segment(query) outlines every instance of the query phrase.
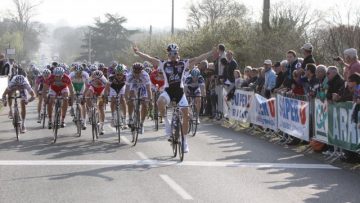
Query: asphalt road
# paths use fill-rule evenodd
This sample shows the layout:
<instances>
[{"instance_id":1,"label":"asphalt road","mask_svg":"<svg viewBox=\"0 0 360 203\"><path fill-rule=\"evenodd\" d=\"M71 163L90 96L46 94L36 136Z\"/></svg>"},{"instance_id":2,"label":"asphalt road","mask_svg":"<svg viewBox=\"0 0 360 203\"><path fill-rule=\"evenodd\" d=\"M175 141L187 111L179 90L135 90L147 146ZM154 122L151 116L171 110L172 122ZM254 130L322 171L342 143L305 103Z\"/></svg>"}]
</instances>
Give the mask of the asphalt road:
<instances>
[{"instance_id":1,"label":"asphalt road","mask_svg":"<svg viewBox=\"0 0 360 203\"><path fill-rule=\"evenodd\" d=\"M327 164L323 161L309 157L265 140L208 122L201 122L197 136L189 138L190 152L185 155L184 162L180 163L177 158L173 158L170 146L163 136L163 126L158 133L153 130L153 122L145 122L145 133L139 137L138 143L134 148L129 141L130 135L128 130L122 132L123 136L119 145L115 132L107 122L105 129L107 133L93 144L89 127L80 138L75 136L75 128L68 117L67 127L60 130L60 135L56 144L52 144L52 130L43 129L36 122L35 105L31 104L28 108L27 126L28 132L20 136L20 141L16 141L14 131L8 118L6 109L0 114L0 202L166 202L180 202L184 201L207 202L341 202L360 202L360 179L358 173Z\"/></svg>"}]
</instances>

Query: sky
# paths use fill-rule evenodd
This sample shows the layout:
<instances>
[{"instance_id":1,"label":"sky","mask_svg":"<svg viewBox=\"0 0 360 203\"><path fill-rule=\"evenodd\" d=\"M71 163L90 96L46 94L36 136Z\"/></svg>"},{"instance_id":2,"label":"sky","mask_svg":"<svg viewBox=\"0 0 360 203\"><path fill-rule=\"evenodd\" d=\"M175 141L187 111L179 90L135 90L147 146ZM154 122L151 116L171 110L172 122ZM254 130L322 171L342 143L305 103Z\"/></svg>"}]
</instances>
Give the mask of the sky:
<instances>
[{"instance_id":1,"label":"sky","mask_svg":"<svg viewBox=\"0 0 360 203\"><path fill-rule=\"evenodd\" d=\"M105 12L112 13L116 13L127 18L128 22L124 25L133 28L148 29L150 25L158 29L168 29L171 25L171 4L172 0L41 0L42 4L37 9L34 19L41 22L59 25L77 26L93 24L95 17L103 17ZM303 2L312 9L318 9L324 11L338 9L342 14L342 16L346 16L347 12L350 7L356 7L360 9L360 2L355 0L292 0L293 3ZM201 0L175 0L175 28L186 28L187 9L192 2L201 2ZM246 5L250 10L251 15L257 20L260 18L263 0L235 0ZM12 0L1 0L0 17L5 14L10 9L14 8ZM284 0L271 0L272 5Z\"/></svg>"}]
</instances>

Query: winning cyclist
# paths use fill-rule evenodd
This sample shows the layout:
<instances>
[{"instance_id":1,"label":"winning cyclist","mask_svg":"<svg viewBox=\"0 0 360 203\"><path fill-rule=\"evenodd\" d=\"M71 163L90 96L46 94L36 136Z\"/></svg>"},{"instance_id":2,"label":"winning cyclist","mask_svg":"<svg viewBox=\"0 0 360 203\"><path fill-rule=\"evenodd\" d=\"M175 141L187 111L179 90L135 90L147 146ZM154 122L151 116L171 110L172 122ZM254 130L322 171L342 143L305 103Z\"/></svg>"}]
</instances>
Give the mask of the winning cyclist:
<instances>
[{"instance_id":1,"label":"winning cyclist","mask_svg":"<svg viewBox=\"0 0 360 203\"><path fill-rule=\"evenodd\" d=\"M190 71L190 75L185 79L184 93L185 91L186 96L197 96L193 99L195 99L195 103L197 115L199 115L200 110L201 106L201 96L205 96L205 81L203 77L201 76L200 71L198 68L194 68ZM199 120L199 116L197 122L200 123Z\"/></svg>"},{"instance_id":2,"label":"winning cyclist","mask_svg":"<svg viewBox=\"0 0 360 203\"><path fill-rule=\"evenodd\" d=\"M162 61L141 52L139 50L135 45L133 48L134 52L145 60L150 62L160 70L165 73L165 90L159 97L157 102L159 111L161 115L165 118L166 136L169 137L171 136L171 127L169 121L166 117L166 106L174 99L179 106L188 106L188 103L183 91L183 80L182 80L184 71L190 67L193 67L194 65L199 63L203 60L213 55L214 50L191 59L180 60L179 53L179 47L175 44L169 44L167 48L168 56L168 60ZM183 132L188 132L188 120L189 122L188 108L181 108L183 116ZM184 146L184 152L188 152L189 148L185 134Z\"/></svg>"},{"instance_id":3,"label":"winning cyclist","mask_svg":"<svg viewBox=\"0 0 360 203\"><path fill-rule=\"evenodd\" d=\"M131 99L135 98L138 93L138 89L140 89L140 98L143 99L141 105L141 133L143 133L143 124L146 117L148 105L147 103L152 100L151 84L149 75L145 72L143 64L139 63L134 63L132 67L132 70L127 76L125 95L125 97L129 102L128 103L129 121L129 125L133 125L133 113L135 104L134 100L130 101Z\"/></svg>"},{"instance_id":4,"label":"winning cyclist","mask_svg":"<svg viewBox=\"0 0 360 203\"><path fill-rule=\"evenodd\" d=\"M88 73L84 71L83 70L82 66L76 64L75 67L74 71L70 73L69 77L70 77L72 84L72 88L70 85L70 89L72 89L73 88L75 93L81 95L85 94L84 93L85 87L88 85L89 77ZM85 123L86 115L85 104L83 101L81 104L81 109L80 109L82 117L82 126L83 130L86 130L86 121ZM72 110L72 115L74 115L74 113Z\"/></svg>"},{"instance_id":5,"label":"winning cyclist","mask_svg":"<svg viewBox=\"0 0 360 203\"><path fill-rule=\"evenodd\" d=\"M62 108L61 127L63 128L66 126L64 122L68 106L68 101L69 93L70 91L70 98L73 98L74 95L73 88L69 88L71 85L71 81L68 75L65 74L65 70L61 67L56 67L53 71L52 75L45 81L43 91L45 92L49 91L50 100L48 101L47 97L44 98L45 102L48 102L48 119L49 117L48 128L51 129L52 127L52 116L53 108L56 96L62 96L63 98Z\"/></svg>"},{"instance_id":6,"label":"winning cyclist","mask_svg":"<svg viewBox=\"0 0 360 203\"><path fill-rule=\"evenodd\" d=\"M35 93L33 89L31 87L29 81L25 77L21 75L17 75L10 81L7 88L2 95L4 106L6 106L6 95L12 95L12 93L14 93L18 90L22 99L21 102L21 114L22 122L21 129L21 133L25 133L26 131L25 123L26 115L26 104L29 102L33 101L35 98ZM31 95L31 99L27 100L27 96L25 90Z\"/></svg>"},{"instance_id":7,"label":"winning cyclist","mask_svg":"<svg viewBox=\"0 0 360 203\"><path fill-rule=\"evenodd\" d=\"M97 70L92 73L88 83L89 84L86 88L84 92L86 98L86 103L89 108L93 106L91 97L95 96L99 97L103 95L104 90L108 81L100 70ZM103 135L105 132L103 127L104 125L105 114L104 111L104 103L103 99L99 99L98 106L98 108L100 116L99 121L100 119L100 135ZM88 116L92 115L88 113Z\"/></svg>"}]
</instances>

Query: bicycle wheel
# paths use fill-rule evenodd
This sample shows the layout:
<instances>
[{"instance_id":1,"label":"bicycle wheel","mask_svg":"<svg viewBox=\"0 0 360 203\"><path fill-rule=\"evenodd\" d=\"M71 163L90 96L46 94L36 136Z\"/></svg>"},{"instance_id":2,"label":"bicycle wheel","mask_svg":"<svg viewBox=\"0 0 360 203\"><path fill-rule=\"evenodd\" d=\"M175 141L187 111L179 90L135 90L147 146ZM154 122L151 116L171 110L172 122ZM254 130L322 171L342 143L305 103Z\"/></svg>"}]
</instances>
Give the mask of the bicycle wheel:
<instances>
[{"instance_id":1,"label":"bicycle wheel","mask_svg":"<svg viewBox=\"0 0 360 203\"><path fill-rule=\"evenodd\" d=\"M159 127L159 122L158 109L156 101L157 101L157 93L155 93L154 106L154 118L155 126L155 130L158 131Z\"/></svg>"},{"instance_id":2,"label":"bicycle wheel","mask_svg":"<svg viewBox=\"0 0 360 203\"><path fill-rule=\"evenodd\" d=\"M140 100L138 100L138 102L136 104L135 113L134 126L132 130L133 138L133 146L135 146L137 144L138 136L141 126L140 128Z\"/></svg>"},{"instance_id":3,"label":"bicycle wheel","mask_svg":"<svg viewBox=\"0 0 360 203\"><path fill-rule=\"evenodd\" d=\"M54 128L54 139L53 143L56 143L58 135L58 129L60 126L60 109L59 105L60 107L59 103L57 103L55 109L55 113L54 126L53 130Z\"/></svg>"},{"instance_id":4,"label":"bicycle wheel","mask_svg":"<svg viewBox=\"0 0 360 203\"><path fill-rule=\"evenodd\" d=\"M182 124L179 118L177 121L178 130L179 134L178 135L178 141L177 139L179 154L180 161L183 161L184 157L184 137L182 128Z\"/></svg>"},{"instance_id":5,"label":"bicycle wheel","mask_svg":"<svg viewBox=\"0 0 360 203\"><path fill-rule=\"evenodd\" d=\"M17 109L15 109L13 119L13 124L15 129L16 137L17 141L19 141L20 126L19 117L19 113Z\"/></svg>"},{"instance_id":6,"label":"bicycle wheel","mask_svg":"<svg viewBox=\"0 0 360 203\"><path fill-rule=\"evenodd\" d=\"M197 120L198 122L198 115L196 111L196 107L194 106L192 106L192 118L190 119L191 125L191 135L193 136L197 135L196 134L198 124Z\"/></svg>"},{"instance_id":7,"label":"bicycle wheel","mask_svg":"<svg viewBox=\"0 0 360 203\"><path fill-rule=\"evenodd\" d=\"M121 128L120 121L121 117L120 116L120 108L118 103L117 105L117 109L116 113L117 111L116 122L116 129L118 137L118 143L120 143L120 137L121 139L120 135L121 134L120 132Z\"/></svg>"},{"instance_id":8,"label":"bicycle wheel","mask_svg":"<svg viewBox=\"0 0 360 203\"><path fill-rule=\"evenodd\" d=\"M96 115L96 110L93 106L92 108L91 113L91 117L92 133L92 137L94 142L96 138L97 140L98 134L97 136L98 130Z\"/></svg>"},{"instance_id":9,"label":"bicycle wheel","mask_svg":"<svg viewBox=\"0 0 360 203\"><path fill-rule=\"evenodd\" d=\"M80 104L77 104L76 107L76 112L75 117L76 115L75 122L77 129L77 134L79 138L81 135L82 128L81 123L81 119L82 121L81 117Z\"/></svg>"},{"instance_id":10,"label":"bicycle wheel","mask_svg":"<svg viewBox=\"0 0 360 203\"><path fill-rule=\"evenodd\" d=\"M171 142L173 154L173 157L176 157L177 155L177 139L179 136L179 131L178 127L173 124L176 123L175 119L177 119L173 117L172 120L171 125L172 131Z\"/></svg>"}]
</instances>

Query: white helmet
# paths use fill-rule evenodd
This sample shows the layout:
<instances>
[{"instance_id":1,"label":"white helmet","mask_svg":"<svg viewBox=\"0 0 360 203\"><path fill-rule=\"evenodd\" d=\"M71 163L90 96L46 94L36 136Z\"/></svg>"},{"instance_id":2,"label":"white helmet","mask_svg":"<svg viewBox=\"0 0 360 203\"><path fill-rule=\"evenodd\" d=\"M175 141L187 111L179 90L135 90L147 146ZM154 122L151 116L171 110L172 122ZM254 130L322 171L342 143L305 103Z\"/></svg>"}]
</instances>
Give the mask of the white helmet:
<instances>
[{"instance_id":1,"label":"white helmet","mask_svg":"<svg viewBox=\"0 0 360 203\"><path fill-rule=\"evenodd\" d=\"M96 78L101 78L103 76L103 72L99 70L97 70L93 72L92 75Z\"/></svg>"},{"instance_id":2,"label":"white helmet","mask_svg":"<svg viewBox=\"0 0 360 203\"><path fill-rule=\"evenodd\" d=\"M179 49L178 45L174 43L168 45L167 50L169 52L174 51L178 51Z\"/></svg>"},{"instance_id":3,"label":"white helmet","mask_svg":"<svg viewBox=\"0 0 360 203\"><path fill-rule=\"evenodd\" d=\"M15 84L20 85L22 85L24 83L25 79L26 78L22 75L18 75L16 76L15 76L13 80L14 80Z\"/></svg>"}]
</instances>

